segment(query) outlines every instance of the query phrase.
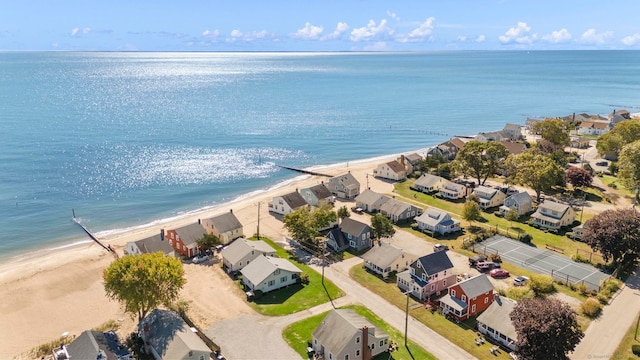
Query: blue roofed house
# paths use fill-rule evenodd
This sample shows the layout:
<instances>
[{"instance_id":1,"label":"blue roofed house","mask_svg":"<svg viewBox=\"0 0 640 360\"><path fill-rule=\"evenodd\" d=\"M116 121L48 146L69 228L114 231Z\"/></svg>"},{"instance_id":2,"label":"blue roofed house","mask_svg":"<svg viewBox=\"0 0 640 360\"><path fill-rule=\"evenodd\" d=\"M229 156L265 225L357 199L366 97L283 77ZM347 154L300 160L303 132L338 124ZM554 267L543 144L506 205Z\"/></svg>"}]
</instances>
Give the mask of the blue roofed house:
<instances>
[{"instance_id":1,"label":"blue roofed house","mask_svg":"<svg viewBox=\"0 0 640 360\"><path fill-rule=\"evenodd\" d=\"M360 194L360 184L350 172L348 173L330 178L326 185L327 189L336 197L349 200L354 199Z\"/></svg>"},{"instance_id":2,"label":"blue roofed house","mask_svg":"<svg viewBox=\"0 0 640 360\"><path fill-rule=\"evenodd\" d=\"M372 243L372 230L370 226L359 221L347 217L342 220L338 227L333 229L327 233L326 240L326 245L330 248L338 252L350 249L357 252L371 247Z\"/></svg>"},{"instance_id":3,"label":"blue roofed house","mask_svg":"<svg viewBox=\"0 0 640 360\"><path fill-rule=\"evenodd\" d=\"M382 215L390 219L391 223L396 223L404 221L411 221L414 217L419 215L422 213L422 209L416 206L406 202L398 200L394 198L390 198L389 200L385 202L381 205L379 210Z\"/></svg>"},{"instance_id":4,"label":"blue roofed house","mask_svg":"<svg viewBox=\"0 0 640 360\"><path fill-rule=\"evenodd\" d=\"M505 193L497 189L481 185L475 188L473 192L478 198L478 202L481 208L485 210L491 208L499 206L503 204L506 197Z\"/></svg>"},{"instance_id":5,"label":"blue roofed house","mask_svg":"<svg viewBox=\"0 0 640 360\"><path fill-rule=\"evenodd\" d=\"M524 191L519 193L511 195L504 200L504 204L500 207L500 211L503 216L505 216L511 208L515 208L518 216L523 216L527 214L533 210L533 200L529 193Z\"/></svg>"},{"instance_id":6,"label":"blue roofed house","mask_svg":"<svg viewBox=\"0 0 640 360\"><path fill-rule=\"evenodd\" d=\"M456 283L456 276L453 265L447 254L447 251L439 251L434 253L421 257L411 264L408 270L402 272L397 275L397 286L404 292L409 292L414 297L422 301L427 300L430 296L434 294L438 295L441 291L446 291L448 286Z\"/></svg>"},{"instance_id":7,"label":"blue roofed house","mask_svg":"<svg viewBox=\"0 0 640 360\"><path fill-rule=\"evenodd\" d=\"M434 208L427 208L423 214L415 218L418 228L423 231L436 232L442 235L453 232L459 231L461 228L460 221L452 218L450 214L444 211Z\"/></svg>"}]
</instances>

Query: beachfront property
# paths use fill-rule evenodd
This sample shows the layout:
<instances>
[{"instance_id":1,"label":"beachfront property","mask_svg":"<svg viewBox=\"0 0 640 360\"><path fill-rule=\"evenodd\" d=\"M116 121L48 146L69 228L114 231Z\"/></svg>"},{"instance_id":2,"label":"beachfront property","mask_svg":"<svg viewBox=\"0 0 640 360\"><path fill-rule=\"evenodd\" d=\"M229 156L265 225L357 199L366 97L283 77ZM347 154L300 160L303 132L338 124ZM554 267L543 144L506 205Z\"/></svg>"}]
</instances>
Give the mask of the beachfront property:
<instances>
[{"instance_id":1,"label":"beachfront property","mask_svg":"<svg viewBox=\"0 0 640 360\"><path fill-rule=\"evenodd\" d=\"M359 208L367 212L372 213L378 211L383 204L390 199L389 197L375 192L366 188L362 193L355 198L356 204L356 208Z\"/></svg>"},{"instance_id":2,"label":"beachfront property","mask_svg":"<svg viewBox=\"0 0 640 360\"><path fill-rule=\"evenodd\" d=\"M414 217L419 215L422 213L422 209L416 206L406 202L398 200L394 198L390 198L381 205L379 210L381 214L389 219L392 223L396 223L406 221L411 221Z\"/></svg>"},{"instance_id":3,"label":"beachfront property","mask_svg":"<svg viewBox=\"0 0 640 360\"><path fill-rule=\"evenodd\" d=\"M442 235L454 232L461 230L460 221L452 218L450 214L442 210L432 207L426 209L424 213L414 219L421 231L427 231L433 233L438 233Z\"/></svg>"},{"instance_id":4,"label":"beachfront property","mask_svg":"<svg viewBox=\"0 0 640 360\"><path fill-rule=\"evenodd\" d=\"M275 196L268 204L269 211L281 215L285 215L294 211L301 207L308 205L306 201L298 191L296 191L283 195L279 196Z\"/></svg>"},{"instance_id":5,"label":"beachfront property","mask_svg":"<svg viewBox=\"0 0 640 360\"><path fill-rule=\"evenodd\" d=\"M53 360L82 359L126 360L131 359L131 355L126 345L120 343L116 333L112 331L106 332L95 331L89 330L85 330L79 335L69 344L55 349L53 355Z\"/></svg>"},{"instance_id":6,"label":"beachfront property","mask_svg":"<svg viewBox=\"0 0 640 360\"><path fill-rule=\"evenodd\" d=\"M206 230L199 221L199 222L181 227L176 229L169 229L166 236L176 253L181 254L187 257L192 257L200 253L200 249L198 248L197 241L203 238L207 232Z\"/></svg>"},{"instance_id":7,"label":"beachfront property","mask_svg":"<svg viewBox=\"0 0 640 360\"><path fill-rule=\"evenodd\" d=\"M135 241L129 242L128 241L124 249L125 255L134 255L161 252L168 256L175 256L175 251L170 242L165 237L165 230L161 228L160 232L155 235Z\"/></svg>"},{"instance_id":8,"label":"beachfront property","mask_svg":"<svg viewBox=\"0 0 640 360\"><path fill-rule=\"evenodd\" d=\"M581 135L600 136L606 133L610 130L608 122L604 122L584 121L579 126L577 130L578 134Z\"/></svg>"},{"instance_id":9,"label":"beachfront property","mask_svg":"<svg viewBox=\"0 0 640 360\"><path fill-rule=\"evenodd\" d=\"M449 160L454 160L459 150L463 147L465 143L473 139L465 138L457 137L444 142L439 144L434 147L430 148L427 152L427 156L441 156Z\"/></svg>"},{"instance_id":10,"label":"beachfront property","mask_svg":"<svg viewBox=\"0 0 640 360\"><path fill-rule=\"evenodd\" d=\"M416 153L412 153L404 156L405 161L412 166L413 170L414 169L419 166L421 161L424 160L422 156Z\"/></svg>"},{"instance_id":11,"label":"beachfront property","mask_svg":"<svg viewBox=\"0 0 640 360\"><path fill-rule=\"evenodd\" d=\"M523 216L527 214L533 210L533 200L529 193L525 191L520 192L507 197L504 201L503 206L501 206L499 210L502 216L506 216L506 215L511 208L515 208L518 216Z\"/></svg>"},{"instance_id":12,"label":"beachfront property","mask_svg":"<svg viewBox=\"0 0 640 360\"><path fill-rule=\"evenodd\" d=\"M442 177L426 173L421 175L418 179L416 179L413 185L413 188L418 191L425 193L433 193L441 189L443 185L446 180Z\"/></svg>"},{"instance_id":13,"label":"beachfront property","mask_svg":"<svg viewBox=\"0 0 640 360\"><path fill-rule=\"evenodd\" d=\"M401 272L407 270L410 264L414 262L419 256L404 252L404 250L389 244L380 242L377 246L374 246L361 257L364 261L364 267L386 280L391 272Z\"/></svg>"},{"instance_id":14,"label":"beachfront property","mask_svg":"<svg viewBox=\"0 0 640 360\"><path fill-rule=\"evenodd\" d=\"M537 124L543 121L544 120L539 119L527 118L525 121L525 128L528 133L535 135L540 135L539 133L535 133L533 130L536 125Z\"/></svg>"},{"instance_id":15,"label":"beachfront property","mask_svg":"<svg viewBox=\"0 0 640 360\"><path fill-rule=\"evenodd\" d=\"M409 291L412 296L422 301L427 299L434 294L438 295L441 291L446 290L448 286L456 283L456 276L453 265L447 254L447 251L439 251L419 258L409 265L409 269L397 274L397 286L404 292Z\"/></svg>"},{"instance_id":16,"label":"beachfront property","mask_svg":"<svg viewBox=\"0 0 640 360\"><path fill-rule=\"evenodd\" d=\"M495 301L481 314L476 318L478 331L484 335L490 337L494 340L513 351L517 349L515 344L517 340L517 333L510 316L517 304L517 301L501 296L496 296Z\"/></svg>"},{"instance_id":17,"label":"beachfront property","mask_svg":"<svg viewBox=\"0 0 640 360\"><path fill-rule=\"evenodd\" d=\"M209 348L176 312L170 310L154 309L139 324L139 334L144 341L145 353L153 355L154 359L159 360L165 359L202 360L209 360L212 352Z\"/></svg>"},{"instance_id":18,"label":"beachfront property","mask_svg":"<svg viewBox=\"0 0 640 360\"><path fill-rule=\"evenodd\" d=\"M521 125L510 123L506 123L502 131L509 137L509 140L515 140L513 141L521 140L524 138L522 134L523 127Z\"/></svg>"},{"instance_id":19,"label":"beachfront property","mask_svg":"<svg viewBox=\"0 0 640 360\"><path fill-rule=\"evenodd\" d=\"M353 309L333 309L326 316L314 331L312 335L312 348L315 353L314 360L348 360L369 359L389 350L389 335L377 327L368 320L355 312Z\"/></svg>"},{"instance_id":20,"label":"beachfront property","mask_svg":"<svg viewBox=\"0 0 640 360\"><path fill-rule=\"evenodd\" d=\"M326 245L335 251L340 252L349 249L358 252L370 248L372 245L372 230L370 226L359 221L346 217L341 222L338 227L333 229L326 234Z\"/></svg>"},{"instance_id":21,"label":"beachfront property","mask_svg":"<svg viewBox=\"0 0 640 360\"><path fill-rule=\"evenodd\" d=\"M496 141L503 141L510 140L510 135L504 131L502 130L498 130L500 131L486 132L482 132L478 133L475 137L475 139L481 142Z\"/></svg>"},{"instance_id":22,"label":"beachfront property","mask_svg":"<svg viewBox=\"0 0 640 360\"><path fill-rule=\"evenodd\" d=\"M478 198L478 203L481 208L485 210L491 208L499 206L503 204L506 197L505 193L497 189L481 185L473 190L472 194L475 194Z\"/></svg>"},{"instance_id":23,"label":"beachfront property","mask_svg":"<svg viewBox=\"0 0 640 360\"><path fill-rule=\"evenodd\" d=\"M274 256L276 251L272 247L262 240L251 241L244 238L239 238L226 247L221 252L223 267L228 273L233 273L239 271L253 260L260 256Z\"/></svg>"},{"instance_id":24,"label":"beachfront property","mask_svg":"<svg viewBox=\"0 0 640 360\"><path fill-rule=\"evenodd\" d=\"M330 192L335 196L339 198L344 199L351 200L356 198L360 193L360 184L350 172L348 173L330 178L328 182L325 185Z\"/></svg>"},{"instance_id":25,"label":"beachfront property","mask_svg":"<svg viewBox=\"0 0 640 360\"><path fill-rule=\"evenodd\" d=\"M576 212L571 206L551 201L544 201L543 203L539 204L537 210L532 214L530 218L534 226L537 226L550 229L557 230L564 226L572 225L575 220Z\"/></svg>"},{"instance_id":26,"label":"beachfront property","mask_svg":"<svg viewBox=\"0 0 640 360\"><path fill-rule=\"evenodd\" d=\"M229 244L233 240L244 236L243 231L243 226L233 212L233 210L229 210L231 211L200 221L209 234L212 234L218 237L223 245Z\"/></svg>"},{"instance_id":27,"label":"beachfront property","mask_svg":"<svg viewBox=\"0 0 640 360\"><path fill-rule=\"evenodd\" d=\"M610 122L609 126L611 129L620 122L623 121L631 119L630 114L628 111L623 109L624 110L615 110L610 114L608 114L607 118Z\"/></svg>"},{"instance_id":28,"label":"beachfront property","mask_svg":"<svg viewBox=\"0 0 640 360\"><path fill-rule=\"evenodd\" d=\"M517 155L523 153L527 148L525 144L521 142L518 142L503 140L499 142L507 149L507 151L512 155Z\"/></svg>"},{"instance_id":29,"label":"beachfront property","mask_svg":"<svg viewBox=\"0 0 640 360\"><path fill-rule=\"evenodd\" d=\"M374 177L396 181L404 181L407 177L407 173L404 162L402 163L396 160L394 160L378 165L373 171ZM401 159L405 159L402 156Z\"/></svg>"},{"instance_id":30,"label":"beachfront property","mask_svg":"<svg viewBox=\"0 0 640 360\"><path fill-rule=\"evenodd\" d=\"M467 194L467 188L465 185L452 182L448 180L445 180L437 195L437 196L445 199L454 200L465 198Z\"/></svg>"},{"instance_id":31,"label":"beachfront property","mask_svg":"<svg viewBox=\"0 0 640 360\"><path fill-rule=\"evenodd\" d=\"M251 262L241 270L242 278L242 282L246 289L254 292L259 291L265 293L279 289L291 285L296 284L302 271L292 263L285 259L269 256L260 256Z\"/></svg>"},{"instance_id":32,"label":"beachfront property","mask_svg":"<svg viewBox=\"0 0 640 360\"><path fill-rule=\"evenodd\" d=\"M481 313L489 307L494 300L494 289L486 274L480 274L471 278L462 281L456 284L452 284L447 290L447 295L443 296L440 300L443 315L451 315L462 321Z\"/></svg>"},{"instance_id":33,"label":"beachfront property","mask_svg":"<svg viewBox=\"0 0 640 360\"><path fill-rule=\"evenodd\" d=\"M324 184L319 184L306 188L301 189L299 192L306 202L308 204L312 206L317 206L322 203L329 204L333 204L335 199L333 195L329 190Z\"/></svg>"}]
</instances>

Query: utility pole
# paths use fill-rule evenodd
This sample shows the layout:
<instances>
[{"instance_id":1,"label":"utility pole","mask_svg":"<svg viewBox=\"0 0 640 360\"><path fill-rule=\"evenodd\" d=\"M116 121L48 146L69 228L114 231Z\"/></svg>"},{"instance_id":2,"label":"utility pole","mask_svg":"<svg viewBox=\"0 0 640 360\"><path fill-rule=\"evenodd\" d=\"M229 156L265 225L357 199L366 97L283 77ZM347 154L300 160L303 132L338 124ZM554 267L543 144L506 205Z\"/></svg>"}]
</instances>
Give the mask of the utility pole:
<instances>
[{"instance_id":1,"label":"utility pole","mask_svg":"<svg viewBox=\"0 0 640 360\"><path fill-rule=\"evenodd\" d=\"M257 239L260 240L260 226L259 228L260 222L260 202L258 202L258 209L257 226Z\"/></svg>"},{"instance_id":2,"label":"utility pole","mask_svg":"<svg viewBox=\"0 0 640 360\"><path fill-rule=\"evenodd\" d=\"M405 319L405 324L404 341L405 349L407 346L407 339L408 323L408 319L409 299L409 295L411 291L409 290L405 292L404 295L406 295L406 300Z\"/></svg>"}]
</instances>

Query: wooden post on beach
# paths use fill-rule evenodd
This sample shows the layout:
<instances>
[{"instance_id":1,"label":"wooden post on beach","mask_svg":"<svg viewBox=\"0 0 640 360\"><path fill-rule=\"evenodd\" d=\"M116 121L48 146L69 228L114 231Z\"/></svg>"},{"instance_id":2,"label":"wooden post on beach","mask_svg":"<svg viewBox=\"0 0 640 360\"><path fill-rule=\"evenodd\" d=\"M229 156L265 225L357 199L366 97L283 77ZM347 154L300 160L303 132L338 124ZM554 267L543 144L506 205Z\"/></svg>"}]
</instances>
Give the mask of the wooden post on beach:
<instances>
[{"instance_id":1,"label":"wooden post on beach","mask_svg":"<svg viewBox=\"0 0 640 360\"><path fill-rule=\"evenodd\" d=\"M259 226L260 224L260 202L258 202L258 209L257 226L257 239L260 240L260 230Z\"/></svg>"}]
</instances>

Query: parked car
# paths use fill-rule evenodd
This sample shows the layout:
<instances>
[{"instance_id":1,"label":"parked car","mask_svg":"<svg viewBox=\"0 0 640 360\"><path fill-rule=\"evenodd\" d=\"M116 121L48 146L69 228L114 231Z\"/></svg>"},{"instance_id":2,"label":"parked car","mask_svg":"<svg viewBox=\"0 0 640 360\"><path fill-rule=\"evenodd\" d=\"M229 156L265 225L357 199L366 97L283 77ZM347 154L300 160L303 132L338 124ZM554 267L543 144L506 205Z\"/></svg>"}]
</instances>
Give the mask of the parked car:
<instances>
[{"instance_id":1,"label":"parked car","mask_svg":"<svg viewBox=\"0 0 640 360\"><path fill-rule=\"evenodd\" d=\"M209 259L207 255L198 255L200 256L196 256L192 259L192 263L196 264L204 262Z\"/></svg>"},{"instance_id":2,"label":"parked car","mask_svg":"<svg viewBox=\"0 0 640 360\"><path fill-rule=\"evenodd\" d=\"M471 267L475 267L478 262L483 262L487 260L487 257L484 255L475 255L477 256L469 257L469 266Z\"/></svg>"},{"instance_id":3,"label":"parked car","mask_svg":"<svg viewBox=\"0 0 640 360\"><path fill-rule=\"evenodd\" d=\"M501 278L510 276L509 272L506 270L499 268L495 268L489 272L490 276L496 278Z\"/></svg>"},{"instance_id":4,"label":"parked car","mask_svg":"<svg viewBox=\"0 0 640 360\"><path fill-rule=\"evenodd\" d=\"M600 162L596 162L595 165L600 166L608 166L608 162L606 161L598 161Z\"/></svg>"},{"instance_id":5,"label":"parked car","mask_svg":"<svg viewBox=\"0 0 640 360\"><path fill-rule=\"evenodd\" d=\"M516 286L524 286L528 282L529 278L525 276L519 276L513 279L515 280L513 282L515 287Z\"/></svg>"},{"instance_id":6,"label":"parked car","mask_svg":"<svg viewBox=\"0 0 640 360\"><path fill-rule=\"evenodd\" d=\"M449 247L447 245L441 244L436 244L435 246L434 244L433 250L434 252L443 251L449 250Z\"/></svg>"},{"instance_id":7,"label":"parked car","mask_svg":"<svg viewBox=\"0 0 640 360\"><path fill-rule=\"evenodd\" d=\"M483 272L491 270L496 268L500 268L500 264L495 262L487 261L482 261L477 263L476 264L475 266L478 271Z\"/></svg>"}]
</instances>

